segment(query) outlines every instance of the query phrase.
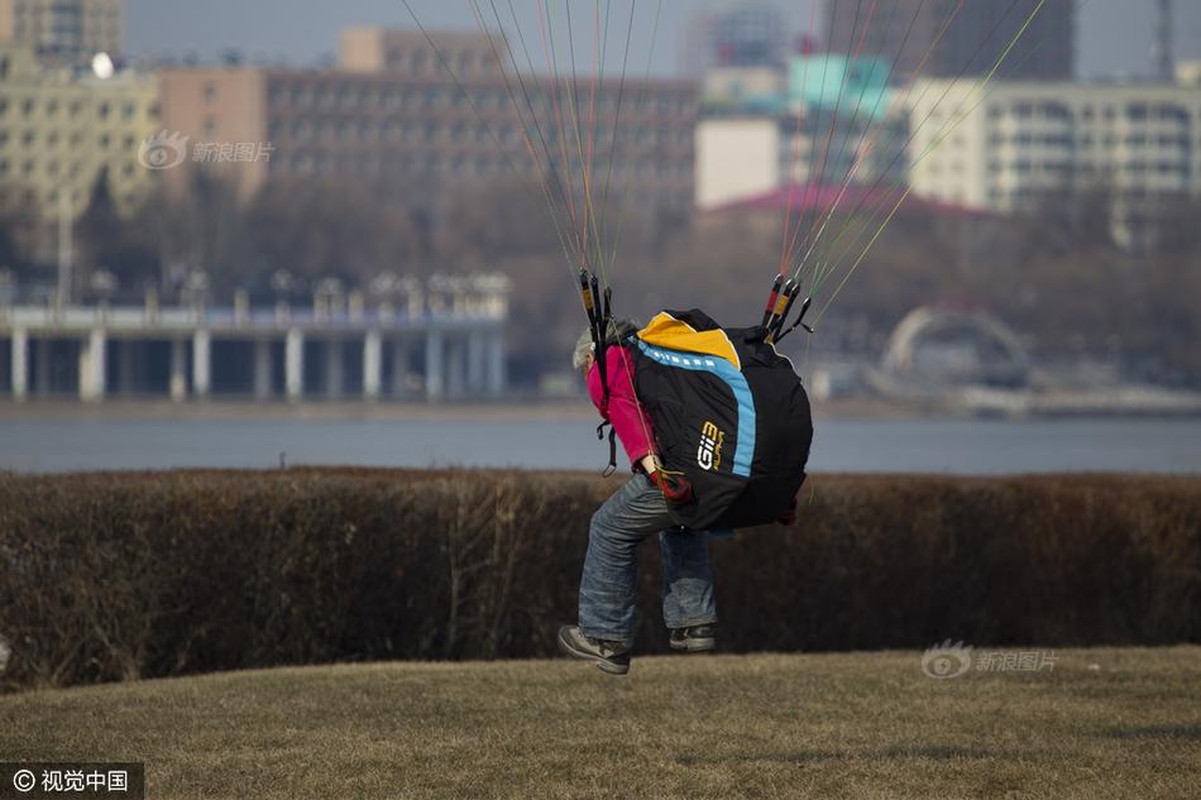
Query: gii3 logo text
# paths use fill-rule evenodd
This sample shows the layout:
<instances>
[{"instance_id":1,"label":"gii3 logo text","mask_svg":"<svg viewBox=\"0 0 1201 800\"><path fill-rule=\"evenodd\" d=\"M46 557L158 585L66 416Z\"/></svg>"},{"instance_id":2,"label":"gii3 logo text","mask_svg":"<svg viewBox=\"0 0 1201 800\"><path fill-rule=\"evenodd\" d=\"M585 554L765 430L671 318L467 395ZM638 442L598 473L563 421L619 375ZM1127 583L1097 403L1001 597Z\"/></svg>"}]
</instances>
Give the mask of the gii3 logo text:
<instances>
[{"instance_id":1,"label":"gii3 logo text","mask_svg":"<svg viewBox=\"0 0 1201 800\"><path fill-rule=\"evenodd\" d=\"M697 463L703 469L712 471L718 469L721 463L722 448L724 443L724 434L713 422L707 421L702 425L700 441L697 453Z\"/></svg>"}]
</instances>

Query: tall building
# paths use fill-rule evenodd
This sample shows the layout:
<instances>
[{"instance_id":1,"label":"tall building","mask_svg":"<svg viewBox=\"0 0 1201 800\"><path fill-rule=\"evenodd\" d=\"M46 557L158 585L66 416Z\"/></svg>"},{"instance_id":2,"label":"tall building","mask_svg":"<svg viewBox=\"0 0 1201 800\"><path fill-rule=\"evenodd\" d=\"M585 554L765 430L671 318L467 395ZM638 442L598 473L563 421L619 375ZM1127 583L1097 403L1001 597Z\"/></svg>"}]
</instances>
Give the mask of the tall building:
<instances>
[{"instance_id":1,"label":"tall building","mask_svg":"<svg viewBox=\"0 0 1201 800\"><path fill-rule=\"evenodd\" d=\"M787 29L782 15L778 9L762 0L737 0L719 4L693 17L688 25L683 56L683 65L687 75L699 76L712 69L731 68L782 67L788 55Z\"/></svg>"},{"instance_id":2,"label":"tall building","mask_svg":"<svg viewBox=\"0 0 1201 800\"><path fill-rule=\"evenodd\" d=\"M523 76L524 89L518 87L514 75L494 69L487 37L459 39L435 53L422 36L351 31L343 39L343 63L337 70L305 71L247 68L175 69L162 73L163 127L188 138L193 152L172 178L198 163L212 162L235 178L246 197L270 178L316 178L328 176L384 186L420 205L433 206L454 187L524 175L534 180L541 174L535 162L549 162L568 182L582 173L578 142L588 142L588 131L575 132L595 103L597 131L592 150L594 174L612 174L612 197L641 205L689 208L692 194L692 137L697 105L697 87L688 81L625 79L618 115L619 79L604 79L595 93L566 79ZM267 155L257 159L210 158L213 144L231 151L238 146ZM550 153L546 153L530 121L536 118ZM452 64L453 77L445 71L444 60Z\"/></svg>"},{"instance_id":3,"label":"tall building","mask_svg":"<svg viewBox=\"0 0 1201 800\"><path fill-rule=\"evenodd\" d=\"M123 0L0 0L0 43L11 42L28 44L43 63L74 65L87 64L98 52L116 56L123 52Z\"/></svg>"},{"instance_id":4,"label":"tall building","mask_svg":"<svg viewBox=\"0 0 1201 800\"><path fill-rule=\"evenodd\" d=\"M90 191L102 169L107 169L110 190L120 210L130 212L152 187L152 172L139 163L143 142L158 130L158 85L153 77L124 70L106 79L90 74L80 78L41 65L29 46L0 45L0 206L18 205L32 210L41 221L35 251L40 259L52 258L58 223L65 218L74 219L86 209Z\"/></svg>"},{"instance_id":5,"label":"tall building","mask_svg":"<svg viewBox=\"0 0 1201 800\"><path fill-rule=\"evenodd\" d=\"M988 74L1000 62L996 77L1011 80L1069 80L1073 75L1075 0L1047 0L1039 10L1039 0L1020 0L1013 2L974 0L959 5L952 0L895 0L877 7L853 0L826 0L827 42L833 52L879 55L895 63L894 83L905 83L919 73L926 77L980 77ZM1002 61L1003 54L1020 32L1017 42Z\"/></svg>"},{"instance_id":6,"label":"tall building","mask_svg":"<svg viewBox=\"0 0 1201 800\"><path fill-rule=\"evenodd\" d=\"M1035 208L1049 196L1103 190L1112 201L1113 233L1120 243L1137 250L1155 231L1144 229L1150 210L1173 198L1201 194L1201 86L1182 84L1132 84L994 83L983 97L975 81L920 81L907 95L911 125L916 126L910 146L911 165L909 179L915 195L959 205L1002 212Z\"/></svg>"}]
</instances>

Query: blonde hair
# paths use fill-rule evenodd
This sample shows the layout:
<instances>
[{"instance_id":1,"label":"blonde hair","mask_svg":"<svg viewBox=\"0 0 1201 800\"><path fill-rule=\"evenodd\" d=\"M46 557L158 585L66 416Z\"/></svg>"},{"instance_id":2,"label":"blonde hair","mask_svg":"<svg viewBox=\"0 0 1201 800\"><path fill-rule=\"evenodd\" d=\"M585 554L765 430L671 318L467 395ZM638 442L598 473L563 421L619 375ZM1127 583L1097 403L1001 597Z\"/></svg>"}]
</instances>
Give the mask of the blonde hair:
<instances>
[{"instance_id":1,"label":"blonde hair","mask_svg":"<svg viewBox=\"0 0 1201 800\"><path fill-rule=\"evenodd\" d=\"M575 370L581 369L589 355L596 355L590 327L586 327L577 341L573 354L572 363ZM640 323L635 319L611 319L607 327L606 340L611 344L621 340L641 327Z\"/></svg>"}]
</instances>

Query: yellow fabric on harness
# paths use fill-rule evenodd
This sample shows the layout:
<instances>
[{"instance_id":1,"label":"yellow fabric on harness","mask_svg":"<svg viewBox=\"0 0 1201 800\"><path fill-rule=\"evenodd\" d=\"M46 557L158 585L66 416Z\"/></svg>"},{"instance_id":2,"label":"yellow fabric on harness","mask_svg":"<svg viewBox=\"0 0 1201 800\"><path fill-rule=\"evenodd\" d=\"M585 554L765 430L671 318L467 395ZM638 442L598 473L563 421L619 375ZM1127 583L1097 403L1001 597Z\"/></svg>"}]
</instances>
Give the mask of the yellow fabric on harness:
<instances>
[{"instance_id":1,"label":"yellow fabric on harness","mask_svg":"<svg viewBox=\"0 0 1201 800\"><path fill-rule=\"evenodd\" d=\"M741 369L740 359L732 343L722 330L698 331L689 325L665 312L660 312L637 334L640 339L650 345L667 349L691 353L710 355L724 359L736 368Z\"/></svg>"}]
</instances>

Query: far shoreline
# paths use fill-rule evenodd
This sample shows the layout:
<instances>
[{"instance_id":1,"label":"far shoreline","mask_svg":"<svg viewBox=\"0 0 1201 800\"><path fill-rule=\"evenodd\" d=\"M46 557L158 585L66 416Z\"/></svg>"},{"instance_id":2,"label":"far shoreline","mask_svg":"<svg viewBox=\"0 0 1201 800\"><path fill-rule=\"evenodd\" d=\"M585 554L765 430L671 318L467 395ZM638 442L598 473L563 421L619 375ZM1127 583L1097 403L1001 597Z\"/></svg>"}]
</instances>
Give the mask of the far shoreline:
<instances>
[{"instance_id":1,"label":"far shoreline","mask_svg":"<svg viewBox=\"0 0 1201 800\"><path fill-rule=\"evenodd\" d=\"M293 403L232 398L173 402L168 400L119 398L91 403L66 398L40 399L22 402L0 401L0 422L72 420L121 421L174 420L189 422L221 421L402 421L471 420L475 421L590 420L597 418L597 413L585 396L560 398L510 397L491 402L484 402L314 401ZM907 406L870 399L850 399L831 402L813 402L813 415L818 418L906 419L953 417L933 407Z\"/></svg>"}]
</instances>

